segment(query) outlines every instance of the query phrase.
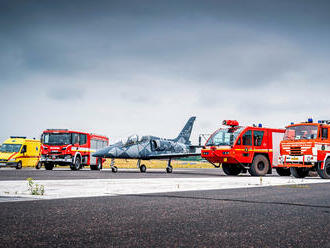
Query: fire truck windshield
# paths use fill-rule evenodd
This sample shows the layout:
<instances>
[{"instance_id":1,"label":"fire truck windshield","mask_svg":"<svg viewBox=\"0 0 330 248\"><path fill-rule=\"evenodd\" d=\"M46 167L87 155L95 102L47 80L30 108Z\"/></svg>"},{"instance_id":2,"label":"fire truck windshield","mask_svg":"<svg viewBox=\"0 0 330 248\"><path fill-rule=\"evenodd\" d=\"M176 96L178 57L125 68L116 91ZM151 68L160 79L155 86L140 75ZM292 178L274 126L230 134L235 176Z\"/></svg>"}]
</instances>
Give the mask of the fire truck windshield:
<instances>
[{"instance_id":1,"label":"fire truck windshield","mask_svg":"<svg viewBox=\"0 0 330 248\"><path fill-rule=\"evenodd\" d=\"M225 145L229 146L233 145L237 137L242 131L245 128L241 127L232 127L230 128L220 129L213 134L212 135L209 139L206 144L206 146L225 146Z\"/></svg>"},{"instance_id":2,"label":"fire truck windshield","mask_svg":"<svg viewBox=\"0 0 330 248\"><path fill-rule=\"evenodd\" d=\"M71 134L69 133L44 133L42 138L42 142L43 144L54 145L67 145L72 143L71 140L72 142Z\"/></svg>"},{"instance_id":3,"label":"fire truck windshield","mask_svg":"<svg viewBox=\"0 0 330 248\"><path fill-rule=\"evenodd\" d=\"M287 128L284 136L284 140L296 140L307 139L307 140L311 139L315 139L317 136L318 126L316 125L299 125L297 126L292 126Z\"/></svg>"}]
</instances>

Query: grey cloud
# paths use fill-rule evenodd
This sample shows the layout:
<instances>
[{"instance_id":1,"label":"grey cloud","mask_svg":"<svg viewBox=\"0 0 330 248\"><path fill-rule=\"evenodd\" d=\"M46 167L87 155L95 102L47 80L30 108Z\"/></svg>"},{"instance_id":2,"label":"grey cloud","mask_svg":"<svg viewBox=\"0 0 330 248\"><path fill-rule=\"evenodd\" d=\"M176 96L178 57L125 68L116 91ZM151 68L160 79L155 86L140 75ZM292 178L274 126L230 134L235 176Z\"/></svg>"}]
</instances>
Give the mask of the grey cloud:
<instances>
[{"instance_id":1,"label":"grey cloud","mask_svg":"<svg viewBox=\"0 0 330 248\"><path fill-rule=\"evenodd\" d=\"M82 88L64 87L61 86L60 88L52 88L47 92L47 96L51 99L59 101L68 101L83 100L84 96L85 96L85 92Z\"/></svg>"}]
</instances>

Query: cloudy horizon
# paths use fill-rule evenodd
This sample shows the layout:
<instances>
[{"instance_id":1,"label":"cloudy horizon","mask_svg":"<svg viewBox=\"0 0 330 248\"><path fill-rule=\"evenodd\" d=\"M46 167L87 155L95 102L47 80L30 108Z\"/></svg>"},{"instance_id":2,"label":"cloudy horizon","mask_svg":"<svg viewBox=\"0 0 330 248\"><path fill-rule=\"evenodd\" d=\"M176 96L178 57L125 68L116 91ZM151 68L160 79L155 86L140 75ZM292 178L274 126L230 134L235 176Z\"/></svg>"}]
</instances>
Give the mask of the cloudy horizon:
<instances>
[{"instance_id":1,"label":"cloudy horizon","mask_svg":"<svg viewBox=\"0 0 330 248\"><path fill-rule=\"evenodd\" d=\"M2 105L1 141L12 135L23 135L38 138L43 130L49 128L67 128L106 134L112 142L133 133L155 135L168 138L176 136L190 116L197 116L191 140L197 142L198 134L212 132L219 127L223 119L236 119L244 125L261 123L269 127L283 127L291 122L305 121L309 116L318 119L329 119L330 63L330 1L272 1L268 0L236 1L83 1L13 1L0 2L0 94Z\"/></svg>"}]
</instances>

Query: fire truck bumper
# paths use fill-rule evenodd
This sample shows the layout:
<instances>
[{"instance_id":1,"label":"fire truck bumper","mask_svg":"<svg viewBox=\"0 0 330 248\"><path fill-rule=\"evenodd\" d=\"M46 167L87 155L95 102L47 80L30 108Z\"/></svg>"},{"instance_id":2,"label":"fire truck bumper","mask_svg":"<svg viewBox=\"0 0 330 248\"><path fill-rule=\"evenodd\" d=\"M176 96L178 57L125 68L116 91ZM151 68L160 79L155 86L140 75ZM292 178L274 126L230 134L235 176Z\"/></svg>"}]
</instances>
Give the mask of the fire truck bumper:
<instances>
[{"instance_id":1,"label":"fire truck bumper","mask_svg":"<svg viewBox=\"0 0 330 248\"><path fill-rule=\"evenodd\" d=\"M216 150L210 149L203 149L201 153L201 155L202 157L210 162L215 163L229 163L233 164L238 163L236 159L232 155L232 151L228 150L224 150L220 149Z\"/></svg>"},{"instance_id":2,"label":"fire truck bumper","mask_svg":"<svg viewBox=\"0 0 330 248\"><path fill-rule=\"evenodd\" d=\"M288 155L283 155L279 157L279 164L276 166L273 167L312 167L315 165L313 164L317 162L317 156L309 155L294 156Z\"/></svg>"},{"instance_id":3,"label":"fire truck bumper","mask_svg":"<svg viewBox=\"0 0 330 248\"><path fill-rule=\"evenodd\" d=\"M72 163L72 158L73 157L69 156L63 158L57 157L44 157L43 155L40 159L41 162L52 162L57 163L55 162L68 163Z\"/></svg>"}]
</instances>

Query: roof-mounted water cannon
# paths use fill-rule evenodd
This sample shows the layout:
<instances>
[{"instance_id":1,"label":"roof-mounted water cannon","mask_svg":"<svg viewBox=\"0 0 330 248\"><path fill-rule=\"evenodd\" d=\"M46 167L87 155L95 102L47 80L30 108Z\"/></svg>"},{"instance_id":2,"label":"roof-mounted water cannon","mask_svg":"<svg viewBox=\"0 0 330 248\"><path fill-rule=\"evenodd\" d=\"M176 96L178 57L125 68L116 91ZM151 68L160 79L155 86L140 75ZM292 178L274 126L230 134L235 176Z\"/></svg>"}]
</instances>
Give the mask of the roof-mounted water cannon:
<instances>
[{"instance_id":1,"label":"roof-mounted water cannon","mask_svg":"<svg viewBox=\"0 0 330 248\"><path fill-rule=\"evenodd\" d=\"M224 120L222 124L228 126L234 127L235 126L239 126L239 122L235 120Z\"/></svg>"}]
</instances>

